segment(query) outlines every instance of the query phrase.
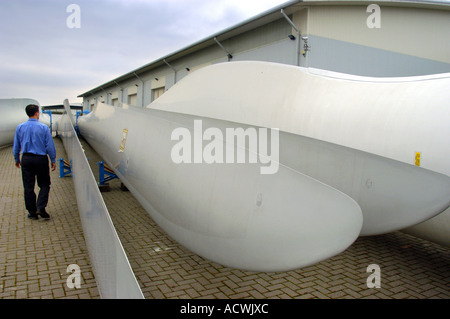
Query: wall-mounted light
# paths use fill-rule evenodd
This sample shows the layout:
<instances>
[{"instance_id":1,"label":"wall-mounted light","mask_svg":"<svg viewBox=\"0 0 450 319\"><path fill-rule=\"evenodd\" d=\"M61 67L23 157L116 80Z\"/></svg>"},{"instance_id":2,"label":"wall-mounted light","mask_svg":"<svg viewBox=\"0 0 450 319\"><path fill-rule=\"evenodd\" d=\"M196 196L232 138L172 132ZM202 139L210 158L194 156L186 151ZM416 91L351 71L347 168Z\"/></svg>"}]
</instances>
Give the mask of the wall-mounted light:
<instances>
[{"instance_id":1,"label":"wall-mounted light","mask_svg":"<svg viewBox=\"0 0 450 319\"><path fill-rule=\"evenodd\" d=\"M297 38L293 35L291 34L288 36L290 40L294 40Z\"/></svg>"}]
</instances>

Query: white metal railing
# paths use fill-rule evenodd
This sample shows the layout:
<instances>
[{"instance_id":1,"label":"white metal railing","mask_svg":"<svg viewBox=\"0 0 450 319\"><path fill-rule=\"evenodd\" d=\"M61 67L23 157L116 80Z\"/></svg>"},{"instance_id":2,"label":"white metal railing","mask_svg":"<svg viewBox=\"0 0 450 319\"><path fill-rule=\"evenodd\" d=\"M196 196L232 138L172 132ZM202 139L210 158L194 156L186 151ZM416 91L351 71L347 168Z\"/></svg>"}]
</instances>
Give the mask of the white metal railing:
<instances>
[{"instance_id":1,"label":"white metal railing","mask_svg":"<svg viewBox=\"0 0 450 319\"><path fill-rule=\"evenodd\" d=\"M58 130L61 137L67 154L71 163L71 169L76 195L79 212L86 241L98 288L101 298L108 299L144 299L143 295L115 229L104 201L76 133L74 127L74 119L70 110L69 101L64 100L65 113L58 122Z\"/></svg>"}]
</instances>

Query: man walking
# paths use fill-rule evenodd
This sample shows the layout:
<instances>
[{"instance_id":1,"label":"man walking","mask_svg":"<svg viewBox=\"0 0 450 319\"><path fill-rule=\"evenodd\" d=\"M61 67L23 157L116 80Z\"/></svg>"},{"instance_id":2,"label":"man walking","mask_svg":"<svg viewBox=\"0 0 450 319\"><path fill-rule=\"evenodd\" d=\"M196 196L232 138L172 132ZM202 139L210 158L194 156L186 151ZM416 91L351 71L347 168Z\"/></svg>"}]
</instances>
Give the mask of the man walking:
<instances>
[{"instance_id":1,"label":"man walking","mask_svg":"<svg viewBox=\"0 0 450 319\"><path fill-rule=\"evenodd\" d=\"M25 111L30 120L19 125L16 130L14 139L13 152L16 167L22 169L22 177L24 189L24 196L26 209L29 213L27 218L37 220L39 215L45 219L49 219L50 217L45 208L47 206L51 182L50 178L49 163L48 156L50 156L52 171L56 170L56 152L52 136L49 128L44 124L39 122L40 112L39 106L31 104L26 107ZM36 179L40 189L37 201L34 190ZM22 153L22 160L20 160L20 153Z\"/></svg>"}]
</instances>

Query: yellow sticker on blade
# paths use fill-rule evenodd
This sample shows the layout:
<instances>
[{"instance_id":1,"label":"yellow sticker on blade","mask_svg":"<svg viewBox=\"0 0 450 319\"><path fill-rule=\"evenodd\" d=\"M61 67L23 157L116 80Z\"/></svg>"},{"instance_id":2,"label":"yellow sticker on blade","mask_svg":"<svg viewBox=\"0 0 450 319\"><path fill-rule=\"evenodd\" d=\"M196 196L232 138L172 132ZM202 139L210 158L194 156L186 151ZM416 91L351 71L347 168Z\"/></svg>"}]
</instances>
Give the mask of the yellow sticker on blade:
<instances>
[{"instance_id":1,"label":"yellow sticker on blade","mask_svg":"<svg viewBox=\"0 0 450 319\"><path fill-rule=\"evenodd\" d=\"M421 163L421 154L420 152L416 152L415 159L415 165L419 167L420 167Z\"/></svg>"},{"instance_id":2,"label":"yellow sticker on blade","mask_svg":"<svg viewBox=\"0 0 450 319\"><path fill-rule=\"evenodd\" d=\"M119 152L123 152L125 148L126 141L127 139L128 131L127 129L123 129L121 141L119 149Z\"/></svg>"}]
</instances>

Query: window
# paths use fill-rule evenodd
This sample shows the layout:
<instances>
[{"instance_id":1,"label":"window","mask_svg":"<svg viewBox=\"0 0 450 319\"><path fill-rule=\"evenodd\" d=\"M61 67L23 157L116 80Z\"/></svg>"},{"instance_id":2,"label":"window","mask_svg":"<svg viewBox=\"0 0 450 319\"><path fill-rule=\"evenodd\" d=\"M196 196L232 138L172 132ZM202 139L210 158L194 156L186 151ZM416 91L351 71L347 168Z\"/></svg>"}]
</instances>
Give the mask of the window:
<instances>
[{"instance_id":1,"label":"window","mask_svg":"<svg viewBox=\"0 0 450 319\"><path fill-rule=\"evenodd\" d=\"M137 100L138 102L137 96L138 92L138 88L137 84L136 84L127 88L127 101L126 103L130 105L137 106Z\"/></svg>"},{"instance_id":2,"label":"window","mask_svg":"<svg viewBox=\"0 0 450 319\"><path fill-rule=\"evenodd\" d=\"M166 85L166 81L165 77L158 77L160 76L156 77L151 81L151 100L152 102L164 94Z\"/></svg>"},{"instance_id":3,"label":"window","mask_svg":"<svg viewBox=\"0 0 450 319\"><path fill-rule=\"evenodd\" d=\"M130 94L128 97L128 104L131 105L137 106L137 94Z\"/></svg>"},{"instance_id":4,"label":"window","mask_svg":"<svg viewBox=\"0 0 450 319\"><path fill-rule=\"evenodd\" d=\"M160 88L153 89L152 92L153 97L153 101L160 97L160 96L164 94L165 90L165 87L158 87Z\"/></svg>"}]
</instances>

